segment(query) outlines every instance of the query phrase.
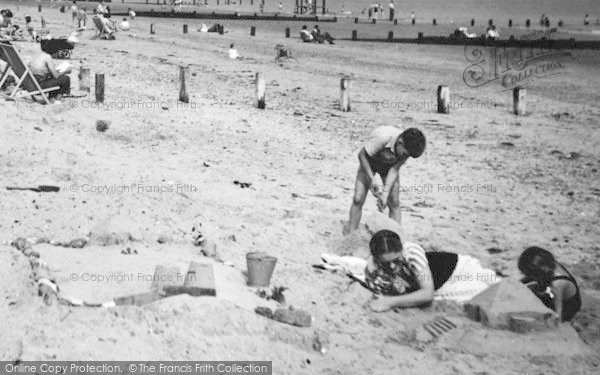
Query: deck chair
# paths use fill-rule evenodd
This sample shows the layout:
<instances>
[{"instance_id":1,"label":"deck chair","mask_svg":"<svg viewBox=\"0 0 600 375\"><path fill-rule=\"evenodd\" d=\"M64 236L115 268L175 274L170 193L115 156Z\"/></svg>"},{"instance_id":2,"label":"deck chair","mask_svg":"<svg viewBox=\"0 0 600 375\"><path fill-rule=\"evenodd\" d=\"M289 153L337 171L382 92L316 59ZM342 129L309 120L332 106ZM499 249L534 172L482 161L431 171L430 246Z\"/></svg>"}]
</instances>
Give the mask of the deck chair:
<instances>
[{"instance_id":1,"label":"deck chair","mask_svg":"<svg viewBox=\"0 0 600 375\"><path fill-rule=\"evenodd\" d=\"M41 95L47 105L50 103L46 93L57 90L61 87L58 86L42 89L35 77L29 69L24 63L14 46L8 43L0 43L0 52L8 63L8 67L12 70L16 80L16 86L10 96L10 98L15 99L25 96L30 96L35 100L35 95ZM17 95L19 89L24 89L25 92Z\"/></svg>"},{"instance_id":2,"label":"deck chair","mask_svg":"<svg viewBox=\"0 0 600 375\"><path fill-rule=\"evenodd\" d=\"M8 57L6 57L2 49L0 49L0 62L3 62L5 65L4 69L2 69L0 76L0 89L4 84L7 80L9 76L11 76L16 79L17 78L14 73L10 68L10 64L8 62Z\"/></svg>"},{"instance_id":3,"label":"deck chair","mask_svg":"<svg viewBox=\"0 0 600 375\"><path fill-rule=\"evenodd\" d=\"M114 30L111 32L106 28L99 16L98 17L97 15L92 17L92 19L97 29L97 34L95 35L101 39L110 40L115 40L115 38L114 34L116 30Z\"/></svg>"}]
</instances>

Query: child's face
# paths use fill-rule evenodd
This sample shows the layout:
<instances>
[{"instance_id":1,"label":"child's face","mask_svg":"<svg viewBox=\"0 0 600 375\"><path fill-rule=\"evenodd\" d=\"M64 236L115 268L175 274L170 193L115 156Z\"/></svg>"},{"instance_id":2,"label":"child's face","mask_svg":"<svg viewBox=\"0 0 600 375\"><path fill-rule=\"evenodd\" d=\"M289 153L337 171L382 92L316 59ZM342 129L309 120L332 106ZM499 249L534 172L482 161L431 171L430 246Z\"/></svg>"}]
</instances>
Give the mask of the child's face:
<instances>
[{"instance_id":1,"label":"child's face","mask_svg":"<svg viewBox=\"0 0 600 375\"><path fill-rule=\"evenodd\" d=\"M395 253L386 253L378 256L375 260L378 266L382 268L386 273L393 274L400 274L401 270L401 263L405 260L401 252L397 252Z\"/></svg>"}]
</instances>

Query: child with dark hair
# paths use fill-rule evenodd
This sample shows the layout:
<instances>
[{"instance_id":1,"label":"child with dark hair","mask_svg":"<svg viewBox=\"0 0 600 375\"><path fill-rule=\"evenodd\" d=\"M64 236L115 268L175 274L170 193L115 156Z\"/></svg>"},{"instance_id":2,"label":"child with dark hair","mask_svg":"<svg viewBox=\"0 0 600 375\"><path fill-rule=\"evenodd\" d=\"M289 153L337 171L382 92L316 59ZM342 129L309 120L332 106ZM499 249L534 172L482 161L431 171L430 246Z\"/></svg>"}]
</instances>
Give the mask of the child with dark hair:
<instances>
[{"instance_id":1,"label":"child with dark hair","mask_svg":"<svg viewBox=\"0 0 600 375\"><path fill-rule=\"evenodd\" d=\"M362 215L362 209L369 189L378 200L378 207L381 211L389 206L389 217L400 223L401 219L399 196L399 169L410 157L417 158L421 156L425 150L426 140L420 129L410 128L404 131L392 126L381 126L372 132L369 140L361 149L358 155L359 165L355 185L355 190L350 212L349 224L345 232L347 233L357 229ZM374 183L375 174L380 174L383 184L381 193L377 190L382 187Z\"/></svg>"},{"instance_id":2,"label":"child with dark hair","mask_svg":"<svg viewBox=\"0 0 600 375\"><path fill-rule=\"evenodd\" d=\"M396 308L424 306L431 303L435 299L450 299L460 303L466 301L500 280L494 271L484 268L477 259L470 256L448 252L425 252L419 245L408 242L402 243L398 234L388 230L382 230L374 234L370 242L371 258L367 260L367 266L365 270L365 282L368 288L376 294L382 295L371 303L371 310L381 312Z\"/></svg>"},{"instance_id":3,"label":"child with dark hair","mask_svg":"<svg viewBox=\"0 0 600 375\"><path fill-rule=\"evenodd\" d=\"M554 310L562 321L569 321L581 309L581 298L578 284L575 279L565 266L558 262L550 252L544 249L534 246L526 249L519 258L518 263L518 268L526 276L522 280L538 297L546 306Z\"/></svg>"}]
</instances>

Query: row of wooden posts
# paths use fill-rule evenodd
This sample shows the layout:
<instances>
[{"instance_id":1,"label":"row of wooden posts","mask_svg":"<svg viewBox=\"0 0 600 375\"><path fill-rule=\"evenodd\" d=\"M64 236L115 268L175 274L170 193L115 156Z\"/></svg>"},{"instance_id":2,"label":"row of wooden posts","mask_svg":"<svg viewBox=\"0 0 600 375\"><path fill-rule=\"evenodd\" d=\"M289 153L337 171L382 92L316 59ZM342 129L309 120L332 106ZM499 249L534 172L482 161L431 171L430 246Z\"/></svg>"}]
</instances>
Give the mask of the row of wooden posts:
<instances>
[{"instance_id":1,"label":"row of wooden posts","mask_svg":"<svg viewBox=\"0 0 600 375\"><path fill-rule=\"evenodd\" d=\"M440 85L437 89L437 113L449 114L451 105L450 98L450 90L448 86ZM258 109L266 109L266 85L264 77L261 73L256 73L255 78L255 85L256 105ZM349 78L341 78L340 83L340 98L339 105L341 111L346 112L351 111L350 93L351 81ZM526 91L524 88L518 87L513 89L513 113L517 115L524 115L526 111L525 99ZM190 75L188 66L180 66L179 78L180 84L179 97L179 101L189 104L189 96L187 90L186 80ZM100 103L104 103L105 74L95 73L95 90L96 102ZM82 67L80 71L80 90L90 92L90 86L91 72L89 68Z\"/></svg>"},{"instance_id":2,"label":"row of wooden posts","mask_svg":"<svg viewBox=\"0 0 600 375\"><path fill-rule=\"evenodd\" d=\"M512 27L514 22L510 18L508 22L508 27ZM526 19L526 27L530 27L531 23L530 19ZM475 19L471 19L470 25L475 27ZM38 5L38 12L42 12L42 5ZM437 21L435 17L432 21L433 25L437 25ZM412 25L416 25L416 20L413 18L411 21ZM489 25L493 25L493 19L489 19L488 22ZM354 19L354 23L359 23L359 18L357 17ZM394 24L397 25L398 23L398 18L394 19ZM377 19L373 18L371 23L375 24ZM561 19L558 24L558 26L562 26L563 23ZM208 5L208 0L204 0L204 5ZM242 5L242 0L238 0L240 5ZM231 1L226 0L228 6ZM193 4L196 5L196 0L193 0ZM254 0L250 0L252 6L253 4ZM219 0L216 0L217 5L219 5ZM149 4L149 0L146 0L146 4ZM160 4L160 0L157 0L157 4ZM163 0L163 3L166 4L166 0ZM121 1L124 2L124 0Z\"/></svg>"}]
</instances>

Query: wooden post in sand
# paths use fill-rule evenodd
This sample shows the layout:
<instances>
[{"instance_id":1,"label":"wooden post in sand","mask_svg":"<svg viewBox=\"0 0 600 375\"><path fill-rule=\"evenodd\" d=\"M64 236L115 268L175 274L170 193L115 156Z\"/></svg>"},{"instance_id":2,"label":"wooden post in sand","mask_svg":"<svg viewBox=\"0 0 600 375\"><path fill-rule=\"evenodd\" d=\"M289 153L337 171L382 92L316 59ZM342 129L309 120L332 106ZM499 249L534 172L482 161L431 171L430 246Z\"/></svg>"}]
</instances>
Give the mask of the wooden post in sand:
<instances>
[{"instance_id":1,"label":"wooden post in sand","mask_svg":"<svg viewBox=\"0 0 600 375\"><path fill-rule=\"evenodd\" d=\"M38 5L38 12L42 12L42 5Z\"/></svg>"},{"instance_id":2,"label":"wooden post in sand","mask_svg":"<svg viewBox=\"0 0 600 375\"><path fill-rule=\"evenodd\" d=\"M393 41L393 31L389 31L388 34L388 41L391 41L389 42Z\"/></svg>"},{"instance_id":3,"label":"wooden post in sand","mask_svg":"<svg viewBox=\"0 0 600 375\"><path fill-rule=\"evenodd\" d=\"M255 26L251 26L250 35L251 36L255 36L256 27Z\"/></svg>"},{"instance_id":4,"label":"wooden post in sand","mask_svg":"<svg viewBox=\"0 0 600 375\"><path fill-rule=\"evenodd\" d=\"M180 66L180 76L179 74L180 84L179 101L186 103L189 103L189 98L186 87L185 82L186 76L190 75L189 74L189 67Z\"/></svg>"},{"instance_id":5,"label":"wooden post in sand","mask_svg":"<svg viewBox=\"0 0 600 375\"><path fill-rule=\"evenodd\" d=\"M188 33L188 26L189 25L185 24L183 26L183 33L186 34Z\"/></svg>"},{"instance_id":6,"label":"wooden post in sand","mask_svg":"<svg viewBox=\"0 0 600 375\"><path fill-rule=\"evenodd\" d=\"M90 92L91 71L90 68L87 68L81 67L79 75L79 89L82 91Z\"/></svg>"},{"instance_id":7,"label":"wooden post in sand","mask_svg":"<svg viewBox=\"0 0 600 375\"><path fill-rule=\"evenodd\" d=\"M285 37L288 38L290 37L290 29L288 26L285 30Z\"/></svg>"},{"instance_id":8,"label":"wooden post in sand","mask_svg":"<svg viewBox=\"0 0 600 375\"><path fill-rule=\"evenodd\" d=\"M255 83L256 85L256 90L257 108L261 109L265 109L266 105L265 100L265 96L266 86L264 78L260 73L256 73Z\"/></svg>"},{"instance_id":9,"label":"wooden post in sand","mask_svg":"<svg viewBox=\"0 0 600 375\"><path fill-rule=\"evenodd\" d=\"M104 101L105 76L104 74L95 73L95 90L96 102L99 103L103 103Z\"/></svg>"},{"instance_id":10,"label":"wooden post in sand","mask_svg":"<svg viewBox=\"0 0 600 375\"><path fill-rule=\"evenodd\" d=\"M41 24L43 29L47 28L46 27L46 21L42 16L41 19Z\"/></svg>"},{"instance_id":11,"label":"wooden post in sand","mask_svg":"<svg viewBox=\"0 0 600 375\"><path fill-rule=\"evenodd\" d=\"M152 24L150 26L150 34L153 34L151 35L155 34L155 26L156 25Z\"/></svg>"},{"instance_id":12,"label":"wooden post in sand","mask_svg":"<svg viewBox=\"0 0 600 375\"><path fill-rule=\"evenodd\" d=\"M449 87L441 85L439 85L437 91L437 111L438 113L449 114L450 110L450 94Z\"/></svg>"},{"instance_id":13,"label":"wooden post in sand","mask_svg":"<svg viewBox=\"0 0 600 375\"><path fill-rule=\"evenodd\" d=\"M357 30L353 30L352 33L352 40L355 41L357 40Z\"/></svg>"},{"instance_id":14,"label":"wooden post in sand","mask_svg":"<svg viewBox=\"0 0 600 375\"><path fill-rule=\"evenodd\" d=\"M340 81L340 110L344 112L348 112L351 110L349 94L351 80L348 78L342 78Z\"/></svg>"},{"instance_id":15,"label":"wooden post in sand","mask_svg":"<svg viewBox=\"0 0 600 375\"><path fill-rule=\"evenodd\" d=\"M525 102L526 90L521 87L517 87L513 89L513 110L515 115L524 115L526 112L526 106Z\"/></svg>"}]
</instances>

